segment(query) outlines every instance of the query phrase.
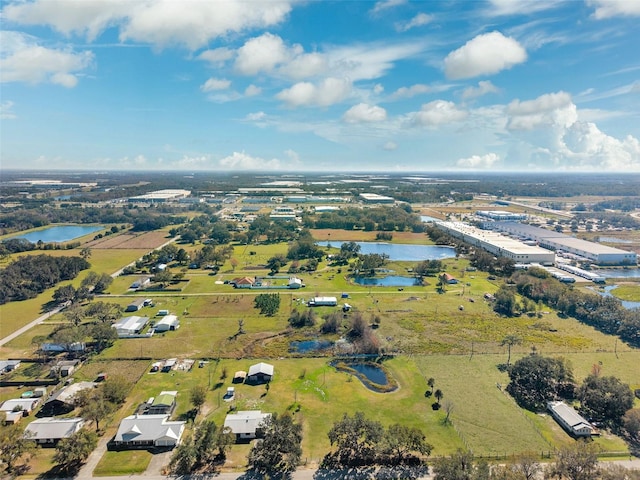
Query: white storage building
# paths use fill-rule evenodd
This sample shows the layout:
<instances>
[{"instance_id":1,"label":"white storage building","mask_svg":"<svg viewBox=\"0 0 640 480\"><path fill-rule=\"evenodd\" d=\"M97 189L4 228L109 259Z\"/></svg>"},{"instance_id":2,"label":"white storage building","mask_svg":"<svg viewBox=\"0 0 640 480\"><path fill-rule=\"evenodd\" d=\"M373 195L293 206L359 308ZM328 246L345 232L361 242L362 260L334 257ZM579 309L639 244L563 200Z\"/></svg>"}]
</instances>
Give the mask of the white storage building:
<instances>
[{"instance_id":1,"label":"white storage building","mask_svg":"<svg viewBox=\"0 0 640 480\"><path fill-rule=\"evenodd\" d=\"M149 317L131 316L129 317L124 317L118 322L112 325L113 328L115 328L119 337L123 337L135 335L140 333L147 324L149 320Z\"/></svg>"},{"instance_id":2,"label":"white storage building","mask_svg":"<svg viewBox=\"0 0 640 480\"><path fill-rule=\"evenodd\" d=\"M159 321L155 324L154 328L155 332L163 332L177 330L180 326L179 320L176 315L170 314L171 315L166 315Z\"/></svg>"}]
</instances>

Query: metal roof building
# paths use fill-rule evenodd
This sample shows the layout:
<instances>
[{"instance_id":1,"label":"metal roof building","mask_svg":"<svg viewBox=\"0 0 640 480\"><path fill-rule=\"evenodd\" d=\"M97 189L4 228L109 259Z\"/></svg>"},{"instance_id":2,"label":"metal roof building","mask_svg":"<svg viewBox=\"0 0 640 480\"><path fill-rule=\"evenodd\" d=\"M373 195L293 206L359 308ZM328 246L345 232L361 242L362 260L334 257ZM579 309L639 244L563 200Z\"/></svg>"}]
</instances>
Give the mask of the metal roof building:
<instances>
[{"instance_id":1,"label":"metal roof building","mask_svg":"<svg viewBox=\"0 0 640 480\"><path fill-rule=\"evenodd\" d=\"M517 222L493 222L492 229L535 240L540 246L552 250L566 252L589 260L598 265L630 265L635 266L637 262L637 254L632 252L580 239L558 232Z\"/></svg>"},{"instance_id":2,"label":"metal roof building","mask_svg":"<svg viewBox=\"0 0 640 480\"><path fill-rule=\"evenodd\" d=\"M439 228L445 231L454 237L459 238L465 242L484 249L497 256L509 258L518 263L530 263L551 264L555 262L555 253L546 249L537 246L527 245L519 241L493 231L487 230L482 230L461 222L446 222L438 221L433 224Z\"/></svg>"}]
</instances>

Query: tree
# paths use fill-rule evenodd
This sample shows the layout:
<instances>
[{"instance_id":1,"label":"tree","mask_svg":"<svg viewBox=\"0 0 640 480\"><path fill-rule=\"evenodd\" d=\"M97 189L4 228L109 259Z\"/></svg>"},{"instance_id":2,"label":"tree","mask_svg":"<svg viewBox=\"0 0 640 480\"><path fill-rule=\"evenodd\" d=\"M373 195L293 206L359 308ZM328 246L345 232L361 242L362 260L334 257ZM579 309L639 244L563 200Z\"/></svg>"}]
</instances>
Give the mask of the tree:
<instances>
[{"instance_id":1,"label":"tree","mask_svg":"<svg viewBox=\"0 0 640 480\"><path fill-rule=\"evenodd\" d=\"M435 379L432 377L430 377L427 381L427 385L431 388L431 392L433 393L433 391L435 383Z\"/></svg>"},{"instance_id":2,"label":"tree","mask_svg":"<svg viewBox=\"0 0 640 480\"><path fill-rule=\"evenodd\" d=\"M491 478L497 480L535 480L539 478L542 468L535 453L530 453L526 452L517 456L516 456L513 462L503 466L495 466L493 469Z\"/></svg>"},{"instance_id":3,"label":"tree","mask_svg":"<svg viewBox=\"0 0 640 480\"><path fill-rule=\"evenodd\" d=\"M438 404L439 404L444 395L441 389L436 389L434 393L434 395Z\"/></svg>"},{"instance_id":4,"label":"tree","mask_svg":"<svg viewBox=\"0 0 640 480\"><path fill-rule=\"evenodd\" d=\"M254 302L255 308L259 309L261 314L268 316L273 316L278 312L280 305L280 298L279 294L260 294L255 297Z\"/></svg>"},{"instance_id":5,"label":"tree","mask_svg":"<svg viewBox=\"0 0 640 480\"><path fill-rule=\"evenodd\" d=\"M512 290L507 287L503 285L498 290L494 295L495 299L493 303L493 308L496 313L504 315L509 317L513 316L517 309L517 303L515 295Z\"/></svg>"},{"instance_id":6,"label":"tree","mask_svg":"<svg viewBox=\"0 0 640 480\"><path fill-rule=\"evenodd\" d=\"M75 288L71 285L66 285L61 287L60 287L54 291L53 296L53 300L57 303L62 304L60 303L72 302L76 296L76 292Z\"/></svg>"},{"instance_id":7,"label":"tree","mask_svg":"<svg viewBox=\"0 0 640 480\"><path fill-rule=\"evenodd\" d=\"M91 256L92 255L92 251L90 247L85 247L80 250L80 255L84 260L88 260Z\"/></svg>"},{"instance_id":8,"label":"tree","mask_svg":"<svg viewBox=\"0 0 640 480\"><path fill-rule=\"evenodd\" d=\"M511 347L515 345L522 345L522 338L514 334L508 334L501 340L500 346L507 346L508 353L507 366L510 366Z\"/></svg>"},{"instance_id":9,"label":"tree","mask_svg":"<svg viewBox=\"0 0 640 480\"><path fill-rule=\"evenodd\" d=\"M152 277L152 281L160 284L162 288L165 288L167 284L169 284L173 279L173 275L169 269L165 267L165 269L158 272Z\"/></svg>"},{"instance_id":10,"label":"tree","mask_svg":"<svg viewBox=\"0 0 640 480\"><path fill-rule=\"evenodd\" d=\"M589 480L593 480L598 473L598 462L596 449L594 444L590 444L584 441L577 441L573 445L561 448L556 455L556 461L548 467L545 473L545 479Z\"/></svg>"},{"instance_id":11,"label":"tree","mask_svg":"<svg viewBox=\"0 0 640 480\"><path fill-rule=\"evenodd\" d=\"M421 262L414 267L413 271L416 276L421 277L431 275L435 275L442 270L442 262L439 260L426 260Z\"/></svg>"},{"instance_id":12,"label":"tree","mask_svg":"<svg viewBox=\"0 0 640 480\"><path fill-rule=\"evenodd\" d=\"M188 474L194 471L214 471L218 464L222 463L226 456L226 450L233 442L234 438L233 434L219 429L213 421L205 420L195 425L193 435L184 440L175 451L169 465L171 472L179 475Z\"/></svg>"},{"instance_id":13,"label":"tree","mask_svg":"<svg viewBox=\"0 0 640 480\"><path fill-rule=\"evenodd\" d=\"M118 304L99 301L90 303L85 312L87 317L94 318L100 322L105 323L110 323L119 318L122 312L122 307Z\"/></svg>"},{"instance_id":14,"label":"tree","mask_svg":"<svg viewBox=\"0 0 640 480\"><path fill-rule=\"evenodd\" d=\"M71 322L74 326L78 327L82 322L85 317L85 311L83 307L76 303L71 304L71 305L64 309L64 315L67 320Z\"/></svg>"},{"instance_id":15,"label":"tree","mask_svg":"<svg viewBox=\"0 0 640 480\"><path fill-rule=\"evenodd\" d=\"M533 411L545 409L547 401L554 400L558 398L572 398L574 390L573 375L570 366L567 361L561 358L551 358L536 354L532 354L516 361L509 369L510 382L507 386L507 390L521 406Z\"/></svg>"},{"instance_id":16,"label":"tree","mask_svg":"<svg viewBox=\"0 0 640 480\"><path fill-rule=\"evenodd\" d=\"M345 413L341 419L335 423L328 433L328 435L331 445L336 445L336 451L333 456L337 464L347 466L355 466L364 465L372 463L375 458L378 444L383 437L384 430L382 424L376 421L370 420L366 418L363 412L356 412L352 417Z\"/></svg>"},{"instance_id":17,"label":"tree","mask_svg":"<svg viewBox=\"0 0 640 480\"><path fill-rule=\"evenodd\" d=\"M577 391L577 397L581 403L581 412L591 419L598 421L618 424L626 412L633 407L634 399L633 394L628 384L622 383L618 378L611 376L602 377L595 375L589 375L584 381Z\"/></svg>"},{"instance_id":18,"label":"tree","mask_svg":"<svg viewBox=\"0 0 640 480\"><path fill-rule=\"evenodd\" d=\"M36 444L34 441L24 437L24 430L20 425L15 424L4 427L0 427L0 468L3 467L8 473L13 474L17 463L21 460L26 464L35 452Z\"/></svg>"},{"instance_id":19,"label":"tree","mask_svg":"<svg viewBox=\"0 0 640 480\"><path fill-rule=\"evenodd\" d=\"M640 441L640 408L635 408L627 411L623 417L623 425L630 437L635 439L636 441Z\"/></svg>"},{"instance_id":20,"label":"tree","mask_svg":"<svg viewBox=\"0 0 640 480\"><path fill-rule=\"evenodd\" d=\"M472 453L459 450L449 457L444 457L435 461L433 468L434 476L434 480L489 480L488 470L485 464L476 464Z\"/></svg>"},{"instance_id":21,"label":"tree","mask_svg":"<svg viewBox=\"0 0 640 480\"><path fill-rule=\"evenodd\" d=\"M207 389L204 385L198 384L191 388L190 395L190 400L195 409L198 414L202 406L206 401Z\"/></svg>"},{"instance_id":22,"label":"tree","mask_svg":"<svg viewBox=\"0 0 640 480\"><path fill-rule=\"evenodd\" d=\"M315 318L316 316L314 310L308 309L301 312L297 310L292 311L288 320L289 324L290 325L295 328L300 328L315 325L316 320Z\"/></svg>"},{"instance_id":23,"label":"tree","mask_svg":"<svg viewBox=\"0 0 640 480\"><path fill-rule=\"evenodd\" d=\"M274 472L290 473L294 471L299 464L302 453L301 445L302 439L302 426L294 421L291 415L287 414L279 416L275 413L266 419L263 425L264 437L253 445L249 453L248 462L253 469L261 473Z\"/></svg>"},{"instance_id":24,"label":"tree","mask_svg":"<svg viewBox=\"0 0 640 480\"><path fill-rule=\"evenodd\" d=\"M424 433L419 429L415 427L410 427L398 424L393 424L385 431L382 441L382 449L384 454L391 456L394 463L399 464L416 454L427 455L431 453L433 446L427 442Z\"/></svg>"},{"instance_id":25,"label":"tree","mask_svg":"<svg viewBox=\"0 0 640 480\"><path fill-rule=\"evenodd\" d=\"M63 439L58 443L53 459L54 463L60 466L61 470L68 472L75 472L97 446L97 434L86 429L81 429L70 437Z\"/></svg>"},{"instance_id":26,"label":"tree","mask_svg":"<svg viewBox=\"0 0 640 480\"><path fill-rule=\"evenodd\" d=\"M270 269L272 274L278 272L287 262L286 256L282 254L278 254L268 259L266 266Z\"/></svg>"},{"instance_id":27,"label":"tree","mask_svg":"<svg viewBox=\"0 0 640 480\"><path fill-rule=\"evenodd\" d=\"M95 422L96 430L97 432L99 429L99 422L115 411L115 405L105 399L103 389L97 389L92 391L86 399L82 402L83 404L80 411L82 418Z\"/></svg>"},{"instance_id":28,"label":"tree","mask_svg":"<svg viewBox=\"0 0 640 480\"><path fill-rule=\"evenodd\" d=\"M87 332L93 339L95 343L95 347L97 351L101 351L113 345L113 344L118 337L116 330L107 323L95 323L90 325Z\"/></svg>"},{"instance_id":29,"label":"tree","mask_svg":"<svg viewBox=\"0 0 640 480\"><path fill-rule=\"evenodd\" d=\"M101 388L105 399L109 402L119 406L124 403L128 393L132 389L132 384L123 377L118 375L115 375L110 377L103 383Z\"/></svg>"}]
</instances>

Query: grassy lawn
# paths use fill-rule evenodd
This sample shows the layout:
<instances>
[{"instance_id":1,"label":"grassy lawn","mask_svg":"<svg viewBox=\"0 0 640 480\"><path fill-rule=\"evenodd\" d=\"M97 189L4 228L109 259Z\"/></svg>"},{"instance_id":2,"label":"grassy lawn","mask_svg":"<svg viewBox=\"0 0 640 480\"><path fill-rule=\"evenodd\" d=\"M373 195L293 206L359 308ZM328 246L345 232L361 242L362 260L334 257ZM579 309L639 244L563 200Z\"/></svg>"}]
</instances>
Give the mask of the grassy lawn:
<instances>
[{"instance_id":1,"label":"grassy lawn","mask_svg":"<svg viewBox=\"0 0 640 480\"><path fill-rule=\"evenodd\" d=\"M623 284L625 285L620 285L615 288L611 290L611 294L621 300L628 301L640 302L640 284Z\"/></svg>"},{"instance_id":2,"label":"grassy lawn","mask_svg":"<svg viewBox=\"0 0 640 480\"><path fill-rule=\"evenodd\" d=\"M147 468L153 456L154 455L145 450L132 450L119 452L113 451L106 451L92 473L95 476L119 476L143 473Z\"/></svg>"}]
</instances>

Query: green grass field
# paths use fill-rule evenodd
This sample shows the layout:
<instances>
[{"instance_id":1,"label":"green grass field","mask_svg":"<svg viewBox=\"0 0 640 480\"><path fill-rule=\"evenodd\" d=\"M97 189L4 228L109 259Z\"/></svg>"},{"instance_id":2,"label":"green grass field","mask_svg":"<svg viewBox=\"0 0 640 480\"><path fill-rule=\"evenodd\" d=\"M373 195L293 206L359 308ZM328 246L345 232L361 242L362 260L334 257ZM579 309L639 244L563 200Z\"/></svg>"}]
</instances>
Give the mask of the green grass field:
<instances>
[{"instance_id":1,"label":"green grass field","mask_svg":"<svg viewBox=\"0 0 640 480\"><path fill-rule=\"evenodd\" d=\"M512 348L512 361L534 349L545 355L562 355L571 361L578 382L588 374L595 363L601 365L603 375L615 375L635 388L640 387L637 371L640 352L575 320L562 318L542 304L534 315L506 318L497 316L482 295L497 291L500 281L490 281L485 272L467 272L468 262L462 258L445 260L446 270L461 281L438 294L436 277L426 278L423 287L364 287L349 281L347 268L320 264L317 272L298 274L307 287L299 290L238 290L223 282L241 276L266 276L268 272L264 265L273 254L286 252L286 244L235 246L236 268L227 261L214 276L204 269L187 270L179 291L130 292L129 285L141 275L117 277L106 295L97 299L126 305L135 297L152 298L155 304L136 313L153 318L161 308L180 316L181 329L146 338L117 340L114 346L97 355L76 374L77 379L92 380L98 373L123 374L135 384L124 406L103 424L108 437L114 435L120 419L133 413L137 405L164 390L178 390L177 419L190 412L189 390L196 384L206 384L210 391L201 415L221 425L230 407L291 414L304 425L303 458L307 465L317 464L330 447L326 432L346 412L361 411L386 425L397 422L422 428L438 457L464 447L479 455L502 456L530 450L544 452L573 441L549 416L522 411L504 391L509 377L496 366L507 361L507 351L499 343L508 333L520 336L524 343ZM397 391L384 394L368 391L358 379L329 366L327 358L300 357L289 352L290 340L317 336L317 327L292 331L286 322L293 309L307 309L304 301L314 296L340 296L343 292L350 296L344 300L368 319L381 319L376 333L385 352L395 355L385 363L401 387ZM5 335L37 317L55 289L51 289L34 299L0 306L0 335ZM268 392L263 386L236 385L236 397L230 404L221 399L234 373L262 360L274 364L277 372ZM144 452L109 452L101 461L96 475L125 475L143 471L151 458ZM31 339L49 334L57 324L67 322L61 313L2 347L2 357L33 356L36 346ZM90 260L94 271L111 273L143 255L145 250L94 250ZM222 359L187 372L148 374L150 360L167 358ZM432 410L433 399L424 396L428 377L436 378L436 387L444 392L443 402L452 402L451 424L443 424L444 410ZM253 306L256 294L280 293L280 311L273 317L262 316ZM625 452L627 447L619 438L605 435L595 440L603 451ZM249 445L236 445L231 450L227 468L244 467ZM376 232L332 232L330 240L373 240ZM391 262L385 267L399 275L410 275L411 262ZM394 235L393 242L427 243L424 234ZM325 306L316 310L320 324L322 315L336 310ZM2 388L0 399L11 398L15 390ZM624 295L636 295L635 287L620 286ZM57 255L78 255L76 250L45 252ZM242 319L244 334L236 335ZM84 272L71 283L80 284Z\"/></svg>"}]
</instances>

